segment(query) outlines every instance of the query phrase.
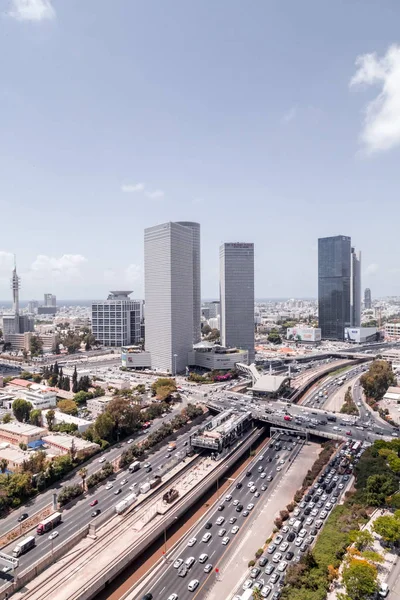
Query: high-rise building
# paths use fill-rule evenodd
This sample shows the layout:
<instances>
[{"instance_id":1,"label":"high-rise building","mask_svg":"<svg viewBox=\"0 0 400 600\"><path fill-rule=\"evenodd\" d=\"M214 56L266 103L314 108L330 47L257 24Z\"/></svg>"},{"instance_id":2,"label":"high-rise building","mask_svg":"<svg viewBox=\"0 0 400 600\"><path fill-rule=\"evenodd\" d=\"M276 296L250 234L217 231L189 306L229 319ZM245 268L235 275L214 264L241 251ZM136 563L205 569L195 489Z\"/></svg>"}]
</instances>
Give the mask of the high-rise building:
<instances>
[{"instance_id":1,"label":"high-rise building","mask_svg":"<svg viewBox=\"0 0 400 600\"><path fill-rule=\"evenodd\" d=\"M138 343L140 340L140 302L129 297L132 291L111 291L106 301L92 302L92 332L96 339L100 341L104 346L117 347Z\"/></svg>"},{"instance_id":2,"label":"high-rise building","mask_svg":"<svg viewBox=\"0 0 400 600\"><path fill-rule=\"evenodd\" d=\"M56 300L56 296L50 293L46 293L45 295L44 293L44 306L49 307L56 307L57 305Z\"/></svg>"},{"instance_id":3,"label":"high-rise building","mask_svg":"<svg viewBox=\"0 0 400 600\"><path fill-rule=\"evenodd\" d=\"M193 349L194 329L194 279L193 274L195 261L193 256L195 244L193 240L194 230L193 223L188 226L173 222L169 222L146 229L144 235L145 293L145 348L151 355L151 364L153 369L174 374L183 371L188 363L188 353ZM200 303L199 303L197 317L200 322Z\"/></svg>"},{"instance_id":4,"label":"high-rise building","mask_svg":"<svg viewBox=\"0 0 400 600\"><path fill-rule=\"evenodd\" d=\"M29 314L36 314L39 306L39 302L34 300L32 300L28 302L27 310Z\"/></svg>"},{"instance_id":5,"label":"high-rise building","mask_svg":"<svg viewBox=\"0 0 400 600\"><path fill-rule=\"evenodd\" d=\"M360 327L361 323L361 252L356 252L355 248L351 248L351 279L350 300L351 310L350 315L351 323L351 327L356 328Z\"/></svg>"},{"instance_id":6,"label":"high-rise building","mask_svg":"<svg viewBox=\"0 0 400 600\"><path fill-rule=\"evenodd\" d=\"M201 264L200 257L201 259L200 240L200 224L195 222L176 222L179 224L188 227L192 230L193 248L192 252L193 262L193 344L196 344L201 341Z\"/></svg>"},{"instance_id":7,"label":"high-rise building","mask_svg":"<svg viewBox=\"0 0 400 600\"><path fill-rule=\"evenodd\" d=\"M241 349L248 350L250 364L254 361L255 352L254 345L254 336L255 332L254 319L254 243L224 243L220 248L220 302L221 342L224 347L236 347Z\"/></svg>"},{"instance_id":8,"label":"high-rise building","mask_svg":"<svg viewBox=\"0 0 400 600\"><path fill-rule=\"evenodd\" d=\"M372 307L372 297L370 288L366 288L364 292L364 308L367 309L371 309Z\"/></svg>"},{"instance_id":9,"label":"high-rise building","mask_svg":"<svg viewBox=\"0 0 400 600\"><path fill-rule=\"evenodd\" d=\"M350 300L351 294L351 237L340 235L318 239L318 307L319 325L323 339L343 340L345 327L349 327L351 320Z\"/></svg>"}]
</instances>

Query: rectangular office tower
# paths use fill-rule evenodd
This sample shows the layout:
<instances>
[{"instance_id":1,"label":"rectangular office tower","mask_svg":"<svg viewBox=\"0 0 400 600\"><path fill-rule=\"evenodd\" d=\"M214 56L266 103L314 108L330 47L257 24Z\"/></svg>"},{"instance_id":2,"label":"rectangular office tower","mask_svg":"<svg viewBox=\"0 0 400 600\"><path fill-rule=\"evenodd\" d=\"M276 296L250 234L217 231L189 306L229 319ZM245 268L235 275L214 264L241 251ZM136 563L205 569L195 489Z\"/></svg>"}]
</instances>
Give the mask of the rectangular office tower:
<instances>
[{"instance_id":1,"label":"rectangular office tower","mask_svg":"<svg viewBox=\"0 0 400 600\"><path fill-rule=\"evenodd\" d=\"M140 339L140 302L136 300L132 300L129 296L132 291L111 291L106 301L92 302L92 332L96 339L100 341L104 346L117 347L139 343Z\"/></svg>"},{"instance_id":2,"label":"rectangular office tower","mask_svg":"<svg viewBox=\"0 0 400 600\"><path fill-rule=\"evenodd\" d=\"M201 340L201 274L200 253L201 255L200 246L200 224L195 222L177 222L177 224L189 227L192 231L193 246L192 250L193 266L193 344L198 344Z\"/></svg>"},{"instance_id":3,"label":"rectangular office tower","mask_svg":"<svg viewBox=\"0 0 400 600\"><path fill-rule=\"evenodd\" d=\"M355 248L351 248L351 293L350 297L351 313L350 312L351 327L356 328L360 327L361 323L361 252L356 252Z\"/></svg>"},{"instance_id":4,"label":"rectangular office tower","mask_svg":"<svg viewBox=\"0 0 400 600\"><path fill-rule=\"evenodd\" d=\"M318 305L319 323L322 339L343 340L345 328L350 326L351 320L351 277L352 273L351 258L351 238L340 235L318 239Z\"/></svg>"},{"instance_id":5,"label":"rectangular office tower","mask_svg":"<svg viewBox=\"0 0 400 600\"><path fill-rule=\"evenodd\" d=\"M146 229L144 236L145 290L145 348L150 352L152 368L173 374L184 371L188 363L188 354L193 348L194 314L194 288L193 227L170 222Z\"/></svg>"},{"instance_id":6,"label":"rectangular office tower","mask_svg":"<svg viewBox=\"0 0 400 600\"><path fill-rule=\"evenodd\" d=\"M255 351L254 344L254 243L225 243L220 248L220 306L221 328L221 342L223 347L235 347L249 351L249 363L254 362Z\"/></svg>"}]
</instances>

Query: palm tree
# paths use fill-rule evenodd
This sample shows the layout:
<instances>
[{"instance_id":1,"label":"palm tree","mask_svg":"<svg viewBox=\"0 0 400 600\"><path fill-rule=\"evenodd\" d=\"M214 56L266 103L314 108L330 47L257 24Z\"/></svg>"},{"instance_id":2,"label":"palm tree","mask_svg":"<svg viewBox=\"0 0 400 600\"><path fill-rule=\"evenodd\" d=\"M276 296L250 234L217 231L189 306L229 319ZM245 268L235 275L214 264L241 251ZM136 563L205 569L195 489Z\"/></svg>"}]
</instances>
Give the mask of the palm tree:
<instances>
[{"instance_id":1,"label":"palm tree","mask_svg":"<svg viewBox=\"0 0 400 600\"><path fill-rule=\"evenodd\" d=\"M8 460L4 459L0 459L0 472L4 474L7 469L8 464Z\"/></svg>"},{"instance_id":2,"label":"palm tree","mask_svg":"<svg viewBox=\"0 0 400 600\"><path fill-rule=\"evenodd\" d=\"M256 588L254 589L253 590L253 594L252 596L253 600L262 600L262 597L260 589Z\"/></svg>"},{"instance_id":3,"label":"palm tree","mask_svg":"<svg viewBox=\"0 0 400 600\"><path fill-rule=\"evenodd\" d=\"M83 492L85 489L85 482L87 475L88 470L87 469L85 466L78 471L78 475L81 477L82 481L82 486Z\"/></svg>"}]
</instances>

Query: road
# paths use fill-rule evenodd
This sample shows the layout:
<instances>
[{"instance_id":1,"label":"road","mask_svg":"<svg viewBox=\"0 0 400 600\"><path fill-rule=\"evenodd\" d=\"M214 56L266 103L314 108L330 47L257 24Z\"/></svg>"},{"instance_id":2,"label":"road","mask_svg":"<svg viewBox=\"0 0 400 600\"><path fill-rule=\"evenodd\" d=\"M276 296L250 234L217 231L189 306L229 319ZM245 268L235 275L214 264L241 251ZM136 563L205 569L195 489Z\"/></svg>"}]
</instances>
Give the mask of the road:
<instances>
[{"instance_id":1,"label":"road","mask_svg":"<svg viewBox=\"0 0 400 600\"><path fill-rule=\"evenodd\" d=\"M348 387L350 380L357 375L361 375L365 370L365 366L358 365L337 375L329 375L323 380L317 383L312 389L307 392L301 400L301 405L310 407L323 408L328 402L331 397L334 396L341 387ZM345 377L347 378L341 385L340 382Z\"/></svg>"},{"instance_id":2,"label":"road","mask_svg":"<svg viewBox=\"0 0 400 600\"><path fill-rule=\"evenodd\" d=\"M180 600L186 600L197 597L204 598L204 586L215 577L215 569L226 551L235 544L239 544L241 537L248 527L252 519L252 515L264 504L267 497L275 486L298 446L296 437L290 436L291 440L296 442L288 446L282 441L286 448L276 452L272 446L262 450L261 456L257 455L247 468L247 473L240 476L238 480L243 486L238 490L236 481L189 535L188 534L169 557L170 563L164 567L155 580L148 585L145 591L152 593L154 598L162 600L175 592ZM191 556L195 557L195 562L185 577L179 577L175 562L177 559L186 560ZM199 581L199 587L194 594L188 590L188 583L195 578ZM212 569L210 573L204 573L205 564L212 564ZM194 546L188 548L188 538L196 538ZM208 556L202 564L198 557L204 553ZM203 537L207 532L211 535L209 541L202 541ZM243 510L238 513L236 503L243 505ZM246 516L246 507L251 504L254 506ZM223 545L223 539L226 535L229 541L227 545ZM237 533L232 533L232 527L240 527ZM206 528L206 523L212 523L211 528ZM255 496L256 490L260 495L257 499ZM263 491L261 487L265 485L267 489ZM218 510L219 505L223 507L222 511ZM252 481L254 488L249 487Z\"/></svg>"}]
</instances>

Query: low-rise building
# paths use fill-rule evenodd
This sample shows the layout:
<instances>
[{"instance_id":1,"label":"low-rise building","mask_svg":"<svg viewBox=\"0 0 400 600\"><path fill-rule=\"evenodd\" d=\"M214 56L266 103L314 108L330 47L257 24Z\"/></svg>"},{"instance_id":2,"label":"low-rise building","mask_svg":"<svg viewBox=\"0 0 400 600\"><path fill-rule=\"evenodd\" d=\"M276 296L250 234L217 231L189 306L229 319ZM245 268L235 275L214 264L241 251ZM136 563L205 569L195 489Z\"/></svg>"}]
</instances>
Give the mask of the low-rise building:
<instances>
[{"instance_id":1,"label":"low-rise building","mask_svg":"<svg viewBox=\"0 0 400 600\"><path fill-rule=\"evenodd\" d=\"M43 436L43 442L54 454L63 455L69 454L71 452L72 444L75 448L76 454L79 458L92 455L101 448L99 445L71 435L56 433Z\"/></svg>"},{"instance_id":2,"label":"low-rise building","mask_svg":"<svg viewBox=\"0 0 400 600\"><path fill-rule=\"evenodd\" d=\"M377 327L359 327L355 328L349 327L351 328L345 328L345 332L344 337L345 341L349 342L358 343L365 343L369 342L378 341L380 335Z\"/></svg>"},{"instance_id":3,"label":"low-rise building","mask_svg":"<svg viewBox=\"0 0 400 600\"><path fill-rule=\"evenodd\" d=\"M233 370L238 362L248 364L248 351L235 348L225 348L220 346L216 346L210 342L201 342L196 344L192 352L189 352L188 359L188 364L191 366L195 366L211 370Z\"/></svg>"},{"instance_id":4,"label":"low-rise building","mask_svg":"<svg viewBox=\"0 0 400 600\"><path fill-rule=\"evenodd\" d=\"M95 398L88 399L86 405L92 416L95 418L99 415L104 413L108 405L112 398L109 396L103 396Z\"/></svg>"},{"instance_id":5,"label":"low-rise building","mask_svg":"<svg viewBox=\"0 0 400 600\"><path fill-rule=\"evenodd\" d=\"M46 386L34 383L33 382L16 378L11 381L10 385L7 389L8 392L16 397L22 398L30 402L33 408L42 410L45 409L55 407L57 402L57 394L55 390Z\"/></svg>"},{"instance_id":6,"label":"low-rise building","mask_svg":"<svg viewBox=\"0 0 400 600\"><path fill-rule=\"evenodd\" d=\"M21 443L28 444L42 439L48 432L46 428L34 426L26 423L13 423L0 423L0 441L7 442L17 446Z\"/></svg>"},{"instance_id":7,"label":"low-rise building","mask_svg":"<svg viewBox=\"0 0 400 600\"><path fill-rule=\"evenodd\" d=\"M12 333L4 334L4 341L10 343L12 350L23 350L30 351L30 343L32 336L36 334L29 331L24 333ZM44 353L48 353L54 351L58 340L58 336L56 334L52 334L39 334L39 338L40 338L43 344L42 349Z\"/></svg>"},{"instance_id":8,"label":"low-rise building","mask_svg":"<svg viewBox=\"0 0 400 600\"><path fill-rule=\"evenodd\" d=\"M24 461L29 460L29 452L23 451L19 448L11 446L7 443L2 443L4 444L0 444L0 460L4 459L8 462L6 471L13 473L21 471Z\"/></svg>"},{"instance_id":9,"label":"low-rise building","mask_svg":"<svg viewBox=\"0 0 400 600\"><path fill-rule=\"evenodd\" d=\"M71 415L66 414L58 410L54 411L54 424L57 425L64 423L69 424L74 424L78 427L77 431L81 433L85 432L91 424L91 422L85 419L81 418ZM46 422L46 415L48 412L48 410L44 410L42 414L43 416L43 422Z\"/></svg>"}]
</instances>

